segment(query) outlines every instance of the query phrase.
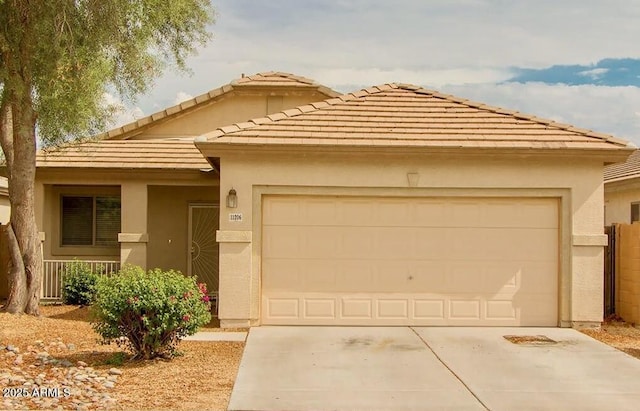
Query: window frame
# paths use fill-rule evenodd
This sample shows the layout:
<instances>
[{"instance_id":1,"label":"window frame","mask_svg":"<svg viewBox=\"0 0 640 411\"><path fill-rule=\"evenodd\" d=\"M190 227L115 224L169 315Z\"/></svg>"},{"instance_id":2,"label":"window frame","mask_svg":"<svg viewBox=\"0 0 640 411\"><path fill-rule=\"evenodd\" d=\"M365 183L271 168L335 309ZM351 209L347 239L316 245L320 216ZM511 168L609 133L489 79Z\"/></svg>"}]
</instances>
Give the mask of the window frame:
<instances>
[{"instance_id":1,"label":"window frame","mask_svg":"<svg viewBox=\"0 0 640 411\"><path fill-rule=\"evenodd\" d=\"M635 201L630 203L630 224L640 221L640 201ZM634 215L634 207L636 207L636 214L635 212L637 219L635 220L633 219Z\"/></svg>"},{"instance_id":2,"label":"window frame","mask_svg":"<svg viewBox=\"0 0 640 411\"><path fill-rule=\"evenodd\" d=\"M53 186L52 195L53 204L51 228L53 235L50 244L52 256L78 256L99 258L120 255L120 242L109 246L101 245L95 245L96 229L96 209L95 205L96 197L118 197L122 200L120 186ZM92 245L62 245L62 227L63 209L62 205L63 197L93 197L92 226ZM122 213L120 219L120 231L122 226Z\"/></svg>"},{"instance_id":3,"label":"window frame","mask_svg":"<svg viewBox=\"0 0 640 411\"><path fill-rule=\"evenodd\" d=\"M110 248L119 246L116 235L115 243L111 244L98 244L98 237L98 199L116 199L121 200L121 196L100 194L94 195L80 194L67 195L63 194L59 196L60 202L60 225L61 229L59 238L60 242L60 247L90 247L94 248L99 247L106 247ZM91 220L90 224L91 238L91 244L64 244L64 202L65 198L84 198L91 199ZM121 214L119 224L121 225ZM121 209L121 202L120 204L120 211Z\"/></svg>"}]
</instances>

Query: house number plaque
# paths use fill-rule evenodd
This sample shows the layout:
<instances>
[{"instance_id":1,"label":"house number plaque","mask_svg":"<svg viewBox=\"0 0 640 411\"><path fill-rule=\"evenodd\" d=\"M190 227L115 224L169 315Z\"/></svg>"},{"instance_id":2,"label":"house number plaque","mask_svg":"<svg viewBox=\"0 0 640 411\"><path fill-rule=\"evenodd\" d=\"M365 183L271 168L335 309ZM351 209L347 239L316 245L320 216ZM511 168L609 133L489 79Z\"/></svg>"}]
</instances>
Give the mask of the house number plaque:
<instances>
[{"instance_id":1,"label":"house number plaque","mask_svg":"<svg viewBox=\"0 0 640 411\"><path fill-rule=\"evenodd\" d=\"M243 214L241 213L229 213L229 221L232 222L242 222L243 220Z\"/></svg>"}]
</instances>

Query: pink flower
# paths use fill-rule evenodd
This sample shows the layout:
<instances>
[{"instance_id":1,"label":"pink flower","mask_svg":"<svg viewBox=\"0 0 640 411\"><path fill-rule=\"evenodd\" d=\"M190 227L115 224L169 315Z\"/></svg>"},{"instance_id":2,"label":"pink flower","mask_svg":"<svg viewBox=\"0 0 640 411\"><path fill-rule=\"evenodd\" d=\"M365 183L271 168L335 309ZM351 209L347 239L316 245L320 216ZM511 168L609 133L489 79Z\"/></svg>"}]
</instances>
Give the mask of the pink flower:
<instances>
[{"instance_id":1,"label":"pink flower","mask_svg":"<svg viewBox=\"0 0 640 411\"><path fill-rule=\"evenodd\" d=\"M190 320L190 316L188 315L184 315L182 318L182 319L184 322L188 322Z\"/></svg>"},{"instance_id":2,"label":"pink flower","mask_svg":"<svg viewBox=\"0 0 640 411\"><path fill-rule=\"evenodd\" d=\"M205 303L210 301L210 299L208 295L204 295L202 298L202 301L205 302Z\"/></svg>"}]
</instances>

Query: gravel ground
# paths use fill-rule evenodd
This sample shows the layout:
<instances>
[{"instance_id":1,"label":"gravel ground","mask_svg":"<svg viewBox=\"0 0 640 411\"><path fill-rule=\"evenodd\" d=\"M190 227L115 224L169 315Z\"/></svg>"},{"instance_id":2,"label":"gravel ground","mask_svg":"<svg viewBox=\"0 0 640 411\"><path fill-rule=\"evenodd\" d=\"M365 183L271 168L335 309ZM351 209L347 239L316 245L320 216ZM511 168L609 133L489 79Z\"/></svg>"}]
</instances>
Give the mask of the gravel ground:
<instances>
[{"instance_id":1,"label":"gravel ground","mask_svg":"<svg viewBox=\"0 0 640 411\"><path fill-rule=\"evenodd\" d=\"M162 360L131 362L117 346L100 344L88 321L89 309L70 306L41 306L42 317L18 316L0 313L0 385L4 391L0 409L59 409L90 410L94 409L187 410L194 409L221 410L226 409L245 343L183 341L178 348L185 354L170 361Z\"/></svg>"},{"instance_id":2,"label":"gravel ground","mask_svg":"<svg viewBox=\"0 0 640 411\"><path fill-rule=\"evenodd\" d=\"M609 322L605 322L600 329L586 329L580 331L593 338L618 349L636 358L640 359L640 329L632 326L621 321L613 321Z\"/></svg>"}]
</instances>

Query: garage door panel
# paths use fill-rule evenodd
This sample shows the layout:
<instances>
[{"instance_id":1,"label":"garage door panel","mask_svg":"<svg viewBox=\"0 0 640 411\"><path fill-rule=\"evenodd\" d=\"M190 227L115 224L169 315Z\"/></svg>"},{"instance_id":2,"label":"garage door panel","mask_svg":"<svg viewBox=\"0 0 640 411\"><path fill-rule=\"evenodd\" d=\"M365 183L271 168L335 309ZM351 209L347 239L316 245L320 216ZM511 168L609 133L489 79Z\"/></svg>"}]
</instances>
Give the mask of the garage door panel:
<instances>
[{"instance_id":1,"label":"garage door panel","mask_svg":"<svg viewBox=\"0 0 640 411\"><path fill-rule=\"evenodd\" d=\"M366 261L340 261L336 270L339 274L337 278L341 279L340 283L339 291L344 292L358 293L359 292L367 292L367 290L374 283L375 275L375 266L373 263Z\"/></svg>"},{"instance_id":2,"label":"garage door panel","mask_svg":"<svg viewBox=\"0 0 640 411\"><path fill-rule=\"evenodd\" d=\"M412 257L417 260L431 260L440 259L451 251L451 247L448 243L449 234L446 228L437 227L428 229L429 235L424 234L421 229L417 228L415 230L413 238L414 242L413 248L414 254Z\"/></svg>"},{"instance_id":3,"label":"garage door panel","mask_svg":"<svg viewBox=\"0 0 640 411\"><path fill-rule=\"evenodd\" d=\"M443 222L450 220L450 212L449 205L447 202L440 200L430 200L416 199L413 205L411 213L412 221L412 226L417 227L426 227L439 228L444 226Z\"/></svg>"},{"instance_id":4,"label":"garage door panel","mask_svg":"<svg viewBox=\"0 0 640 411\"><path fill-rule=\"evenodd\" d=\"M414 247L415 229L403 227L398 228L388 227L376 227L369 230L369 235L375 240L372 249L373 254L369 254L369 258L393 260L400 260L409 259L414 256Z\"/></svg>"},{"instance_id":5,"label":"garage door panel","mask_svg":"<svg viewBox=\"0 0 640 411\"><path fill-rule=\"evenodd\" d=\"M399 227L413 227L412 208L410 203L403 199L392 200L384 199L378 201L374 207L370 207L375 215L375 220L373 225L392 228Z\"/></svg>"},{"instance_id":6,"label":"garage door panel","mask_svg":"<svg viewBox=\"0 0 640 411\"><path fill-rule=\"evenodd\" d=\"M551 272L557 271L557 263L552 261L550 262L530 262L525 266L522 269L519 273L518 280L518 289L523 293L539 294L547 292L549 287L548 282L548 273Z\"/></svg>"},{"instance_id":7,"label":"garage door panel","mask_svg":"<svg viewBox=\"0 0 640 411\"><path fill-rule=\"evenodd\" d=\"M419 290L430 290L430 292L447 292L447 278L450 268L446 262L440 261L419 261L412 264L409 270L409 274L412 278L412 287Z\"/></svg>"},{"instance_id":8,"label":"garage door panel","mask_svg":"<svg viewBox=\"0 0 640 411\"><path fill-rule=\"evenodd\" d=\"M275 291L288 291L293 289L297 289L305 283L299 279L301 269L301 265L299 261L293 260L281 260L270 259L263 262L262 267L262 271L272 273L262 279L262 288Z\"/></svg>"},{"instance_id":9,"label":"garage door panel","mask_svg":"<svg viewBox=\"0 0 640 411\"><path fill-rule=\"evenodd\" d=\"M465 200L461 200L457 201L453 201L449 204L450 210L450 215L448 219L442 222L448 226L455 227L475 227L482 226L484 221L482 218L482 209L484 205L480 204L477 202Z\"/></svg>"},{"instance_id":10,"label":"garage door panel","mask_svg":"<svg viewBox=\"0 0 640 411\"><path fill-rule=\"evenodd\" d=\"M335 230L336 240L339 244L341 258L346 260L357 259L367 259L375 254L374 244L375 240L372 229L364 227L352 227L350 228L341 230L337 229Z\"/></svg>"},{"instance_id":11,"label":"garage door panel","mask_svg":"<svg viewBox=\"0 0 640 411\"><path fill-rule=\"evenodd\" d=\"M322 320L333 320L336 316L336 298L309 298L304 300L303 311L303 318Z\"/></svg>"},{"instance_id":12,"label":"garage door panel","mask_svg":"<svg viewBox=\"0 0 640 411\"><path fill-rule=\"evenodd\" d=\"M409 308L410 302L405 298L398 298L398 299L376 300L376 317L380 319L389 319L400 320L408 318L409 314Z\"/></svg>"},{"instance_id":13,"label":"garage door panel","mask_svg":"<svg viewBox=\"0 0 640 411\"><path fill-rule=\"evenodd\" d=\"M299 298L291 297L285 297L281 298L270 298L266 300L266 308L265 306L267 316L276 321L296 322L300 320L299 309Z\"/></svg>"},{"instance_id":14,"label":"garage door panel","mask_svg":"<svg viewBox=\"0 0 640 411\"><path fill-rule=\"evenodd\" d=\"M299 242L298 247L299 251L297 257L303 259L339 258L340 254L340 248L339 246L342 241L342 230L331 227L315 226L302 226L296 228L300 234L296 237Z\"/></svg>"},{"instance_id":15,"label":"garage door panel","mask_svg":"<svg viewBox=\"0 0 640 411\"><path fill-rule=\"evenodd\" d=\"M272 202L267 197L263 210L262 287L262 321L266 324L413 325L485 325L508 326L529 325L552 326L557 324L558 254L558 203L555 199L455 198L423 199L399 198L291 197ZM295 213L291 222L284 217L287 212Z\"/></svg>"},{"instance_id":16,"label":"garage door panel","mask_svg":"<svg viewBox=\"0 0 640 411\"><path fill-rule=\"evenodd\" d=\"M304 218L304 222L299 225L306 224L314 226L321 226L334 225L337 220L338 214L337 203L332 199L321 199L315 198L301 204L301 213Z\"/></svg>"},{"instance_id":17,"label":"garage door panel","mask_svg":"<svg viewBox=\"0 0 640 411\"><path fill-rule=\"evenodd\" d=\"M412 300L413 318L420 321L428 321L445 322L445 306L446 302L444 298L426 298L416 298Z\"/></svg>"},{"instance_id":18,"label":"garage door panel","mask_svg":"<svg viewBox=\"0 0 640 411\"><path fill-rule=\"evenodd\" d=\"M294 226L273 226L266 230L265 229L263 245L263 253L273 259L284 258L289 258L293 255L300 255L302 250L301 246L305 239L306 235Z\"/></svg>"},{"instance_id":19,"label":"garage door panel","mask_svg":"<svg viewBox=\"0 0 640 411\"><path fill-rule=\"evenodd\" d=\"M406 261L393 261L384 260L376 262L373 266L373 270L374 274L372 283L364 287L364 292L409 292L412 286L410 278L410 264Z\"/></svg>"},{"instance_id":20,"label":"garage door panel","mask_svg":"<svg viewBox=\"0 0 640 411\"><path fill-rule=\"evenodd\" d=\"M300 211L304 204L299 202L296 198L272 197L269 201L264 203L263 208L263 221L267 224L275 226L284 225L298 225L304 222L306 219L302 216Z\"/></svg>"},{"instance_id":21,"label":"garage door panel","mask_svg":"<svg viewBox=\"0 0 640 411\"><path fill-rule=\"evenodd\" d=\"M492 320L501 320L499 321L509 320L513 321L517 319L517 309L514 305L510 298L505 300L493 300L487 301L486 306L486 318Z\"/></svg>"},{"instance_id":22,"label":"garage door panel","mask_svg":"<svg viewBox=\"0 0 640 411\"><path fill-rule=\"evenodd\" d=\"M365 227L374 226L377 220L375 213L369 207L371 201L359 198L353 199L345 198L340 200L339 217L337 224L342 225L347 225L355 227Z\"/></svg>"},{"instance_id":23,"label":"garage door panel","mask_svg":"<svg viewBox=\"0 0 640 411\"><path fill-rule=\"evenodd\" d=\"M446 288L443 292L448 293L455 291L463 293L476 293L483 294L489 292L494 291L494 287L501 287L504 279L491 276L487 282L486 270L482 267L478 267L478 264L473 262L451 262L449 270L445 279ZM495 285L496 280L501 280Z\"/></svg>"},{"instance_id":24,"label":"garage door panel","mask_svg":"<svg viewBox=\"0 0 640 411\"><path fill-rule=\"evenodd\" d=\"M373 319L373 315L372 298L356 297L347 297L340 300L341 303L340 318L344 320L363 320L367 322Z\"/></svg>"}]
</instances>

